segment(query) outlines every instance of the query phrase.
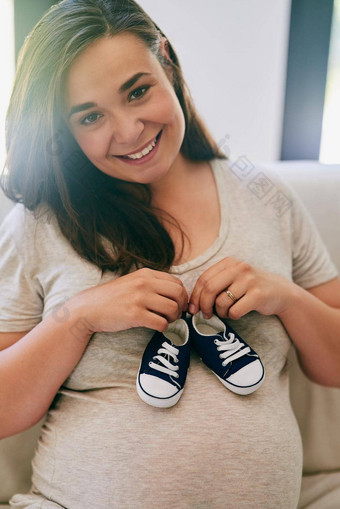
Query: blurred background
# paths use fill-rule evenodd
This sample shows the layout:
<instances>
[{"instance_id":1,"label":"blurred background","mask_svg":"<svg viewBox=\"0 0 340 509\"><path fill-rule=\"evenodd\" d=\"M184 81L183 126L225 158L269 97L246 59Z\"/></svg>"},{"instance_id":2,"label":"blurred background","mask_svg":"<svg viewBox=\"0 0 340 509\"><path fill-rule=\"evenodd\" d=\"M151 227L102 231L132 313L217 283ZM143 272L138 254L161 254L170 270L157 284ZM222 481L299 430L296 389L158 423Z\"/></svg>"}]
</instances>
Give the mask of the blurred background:
<instances>
[{"instance_id":1,"label":"blurred background","mask_svg":"<svg viewBox=\"0 0 340 509\"><path fill-rule=\"evenodd\" d=\"M138 0L140 4L166 34L178 54L184 70L184 75L198 110L218 143L231 160L242 157L252 162L267 162L285 160L310 160L328 164L340 162L340 0L236 0ZM1 90L0 99L0 163L2 168L5 160L5 116L14 75L16 58L26 36L43 14L57 0L1 0L0 29Z\"/></svg>"}]
</instances>

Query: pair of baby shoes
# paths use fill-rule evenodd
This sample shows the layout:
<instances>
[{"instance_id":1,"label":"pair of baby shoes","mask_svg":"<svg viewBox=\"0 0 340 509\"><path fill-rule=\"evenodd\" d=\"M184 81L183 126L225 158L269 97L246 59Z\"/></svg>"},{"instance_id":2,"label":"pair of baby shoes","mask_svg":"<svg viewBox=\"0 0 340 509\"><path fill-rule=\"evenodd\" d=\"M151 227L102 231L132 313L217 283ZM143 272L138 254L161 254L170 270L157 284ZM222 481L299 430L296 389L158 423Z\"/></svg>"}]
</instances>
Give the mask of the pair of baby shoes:
<instances>
[{"instance_id":1,"label":"pair of baby shoes","mask_svg":"<svg viewBox=\"0 0 340 509\"><path fill-rule=\"evenodd\" d=\"M264 367L259 357L253 349L227 324L214 315L209 319L204 319L203 314L200 312L194 315L183 314L181 318L169 324L167 330L162 333L156 331L145 349L137 376L136 385L138 394L142 400L150 405L161 408L169 408L176 404L182 395L190 361L191 343L203 362L229 390L240 395L250 394L260 387L264 380Z\"/></svg>"}]
</instances>

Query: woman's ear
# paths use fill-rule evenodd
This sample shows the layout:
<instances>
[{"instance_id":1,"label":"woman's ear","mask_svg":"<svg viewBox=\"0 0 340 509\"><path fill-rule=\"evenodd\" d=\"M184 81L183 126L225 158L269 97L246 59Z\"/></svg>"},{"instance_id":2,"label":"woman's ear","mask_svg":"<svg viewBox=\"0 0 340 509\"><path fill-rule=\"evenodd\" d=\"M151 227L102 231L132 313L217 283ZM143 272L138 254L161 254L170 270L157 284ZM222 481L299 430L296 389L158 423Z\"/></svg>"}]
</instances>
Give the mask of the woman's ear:
<instances>
[{"instance_id":1,"label":"woman's ear","mask_svg":"<svg viewBox=\"0 0 340 509\"><path fill-rule=\"evenodd\" d=\"M166 58L171 62L171 59L169 51L169 47L167 39L164 37L162 37L160 43L160 52L162 55L162 56Z\"/></svg>"},{"instance_id":2,"label":"woman's ear","mask_svg":"<svg viewBox=\"0 0 340 509\"><path fill-rule=\"evenodd\" d=\"M162 37L160 42L159 51L159 52L165 60L165 65L162 63L163 68L170 82L174 85L173 81L173 74L172 61L170 55L168 42L166 38Z\"/></svg>"}]
</instances>

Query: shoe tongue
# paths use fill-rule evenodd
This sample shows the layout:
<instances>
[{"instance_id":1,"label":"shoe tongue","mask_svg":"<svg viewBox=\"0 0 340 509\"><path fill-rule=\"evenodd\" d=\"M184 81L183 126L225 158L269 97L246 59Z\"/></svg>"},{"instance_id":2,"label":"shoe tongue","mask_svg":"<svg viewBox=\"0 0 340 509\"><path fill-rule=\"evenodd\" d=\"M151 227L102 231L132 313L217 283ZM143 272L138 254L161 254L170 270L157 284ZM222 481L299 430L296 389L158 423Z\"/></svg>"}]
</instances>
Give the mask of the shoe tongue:
<instances>
[{"instance_id":1,"label":"shoe tongue","mask_svg":"<svg viewBox=\"0 0 340 509\"><path fill-rule=\"evenodd\" d=\"M223 331L219 332L215 334L215 338L219 339L220 340L226 340L227 338L225 336Z\"/></svg>"},{"instance_id":2,"label":"shoe tongue","mask_svg":"<svg viewBox=\"0 0 340 509\"><path fill-rule=\"evenodd\" d=\"M229 337L227 336L226 331L222 331L224 332L220 332L216 334L216 338L217 336L220 340L224 341L228 341L229 344L231 341Z\"/></svg>"}]
</instances>

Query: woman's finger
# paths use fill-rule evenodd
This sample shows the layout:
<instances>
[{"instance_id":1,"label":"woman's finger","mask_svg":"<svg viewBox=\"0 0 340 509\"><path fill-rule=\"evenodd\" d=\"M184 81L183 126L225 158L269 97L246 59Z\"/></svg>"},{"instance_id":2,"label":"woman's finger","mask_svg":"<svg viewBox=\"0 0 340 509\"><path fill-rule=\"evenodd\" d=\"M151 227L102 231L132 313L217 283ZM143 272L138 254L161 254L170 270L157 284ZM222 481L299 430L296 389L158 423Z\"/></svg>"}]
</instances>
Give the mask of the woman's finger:
<instances>
[{"instance_id":1,"label":"woman's finger","mask_svg":"<svg viewBox=\"0 0 340 509\"><path fill-rule=\"evenodd\" d=\"M161 284L158 280L154 287L154 293L174 301L178 304L179 309L182 311L186 310L188 301L188 295L186 290L183 285L179 285L173 281L162 281Z\"/></svg>"},{"instance_id":2,"label":"woman's finger","mask_svg":"<svg viewBox=\"0 0 340 509\"><path fill-rule=\"evenodd\" d=\"M220 294L224 289L226 284L227 286L232 282L217 276L209 280L206 284L202 286L199 294L197 294L196 300L193 301L196 306L197 306L197 310L201 310L205 318L209 318L212 316L214 304L215 304L216 296Z\"/></svg>"},{"instance_id":3,"label":"woman's finger","mask_svg":"<svg viewBox=\"0 0 340 509\"><path fill-rule=\"evenodd\" d=\"M233 320L237 320L245 315L250 312L256 310L258 303L254 292L248 292L238 300L231 306L230 306L226 315L224 315L225 318L229 318Z\"/></svg>"},{"instance_id":4,"label":"woman's finger","mask_svg":"<svg viewBox=\"0 0 340 509\"><path fill-rule=\"evenodd\" d=\"M237 267L240 262L232 258L229 257L222 260L205 271L198 279L190 297L189 306L189 311L192 313L196 313L200 309L207 314L211 309L216 296L232 283L235 278Z\"/></svg>"},{"instance_id":5,"label":"woman's finger","mask_svg":"<svg viewBox=\"0 0 340 509\"><path fill-rule=\"evenodd\" d=\"M143 327L150 328L148 329L156 330L160 332L164 332L167 329L169 321L163 316L154 312L147 310L143 318Z\"/></svg>"},{"instance_id":6,"label":"woman's finger","mask_svg":"<svg viewBox=\"0 0 340 509\"><path fill-rule=\"evenodd\" d=\"M227 317L230 309L237 302L245 295L246 289L241 287L240 285L231 284L228 288L222 291L216 298L215 303L215 307L217 314L221 317Z\"/></svg>"},{"instance_id":7,"label":"woman's finger","mask_svg":"<svg viewBox=\"0 0 340 509\"><path fill-rule=\"evenodd\" d=\"M146 309L152 312L162 316L166 318L169 324L177 319L178 319L182 312L183 311L180 306L175 300L165 297L161 295L153 294L149 294L145 296L145 305Z\"/></svg>"}]
</instances>

